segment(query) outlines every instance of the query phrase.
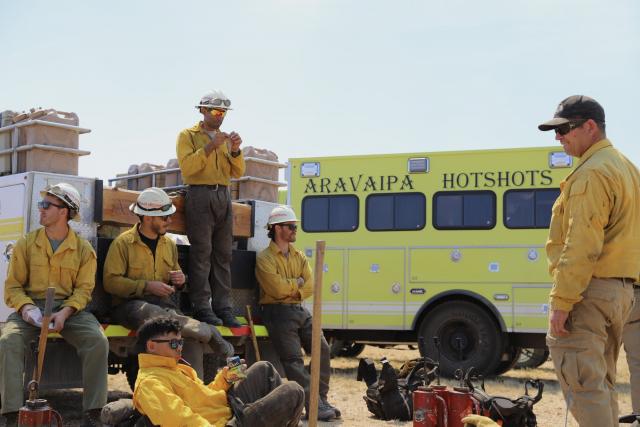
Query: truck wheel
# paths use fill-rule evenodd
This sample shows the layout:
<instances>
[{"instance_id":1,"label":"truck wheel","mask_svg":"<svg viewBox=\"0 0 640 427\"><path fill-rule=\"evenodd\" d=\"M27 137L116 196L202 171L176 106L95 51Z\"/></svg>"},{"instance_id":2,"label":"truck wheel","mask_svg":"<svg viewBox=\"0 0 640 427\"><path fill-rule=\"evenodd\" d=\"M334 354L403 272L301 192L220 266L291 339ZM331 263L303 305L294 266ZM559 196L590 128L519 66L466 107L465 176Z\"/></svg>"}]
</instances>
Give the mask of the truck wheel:
<instances>
[{"instance_id":1,"label":"truck wheel","mask_svg":"<svg viewBox=\"0 0 640 427\"><path fill-rule=\"evenodd\" d=\"M333 339L330 346L330 353L331 357L356 357L361 354L365 347L365 344L355 343L348 341Z\"/></svg>"},{"instance_id":2,"label":"truck wheel","mask_svg":"<svg viewBox=\"0 0 640 427\"><path fill-rule=\"evenodd\" d=\"M531 369L536 368L546 362L549 356L549 351L545 348L524 348L522 352L514 367L516 369L524 369L528 368Z\"/></svg>"},{"instance_id":3,"label":"truck wheel","mask_svg":"<svg viewBox=\"0 0 640 427\"><path fill-rule=\"evenodd\" d=\"M520 357L522 350L523 349L519 347L509 346L506 351L508 354L508 359L502 360L496 369L495 375L499 375L505 373L514 368Z\"/></svg>"},{"instance_id":4,"label":"truck wheel","mask_svg":"<svg viewBox=\"0 0 640 427\"><path fill-rule=\"evenodd\" d=\"M133 392L135 384L137 377L139 366L137 354L128 356L123 366L123 369L125 373L127 380L132 392Z\"/></svg>"},{"instance_id":5,"label":"truck wheel","mask_svg":"<svg viewBox=\"0 0 640 427\"><path fill-rule=\"evenodd\" d=\"M423 319L418 332L419 348L421 355L437 360L439 355L432 337L438 337L440 345L440 373L447 377L453 377L457 368L465 371L474 366L478 373L485 375L493 375L500 364L504 345L504 338L499 326L492 316L484 309L473 303L465 301L456 302L446 302L436 307Z\"/></svg>"}]
</instances>

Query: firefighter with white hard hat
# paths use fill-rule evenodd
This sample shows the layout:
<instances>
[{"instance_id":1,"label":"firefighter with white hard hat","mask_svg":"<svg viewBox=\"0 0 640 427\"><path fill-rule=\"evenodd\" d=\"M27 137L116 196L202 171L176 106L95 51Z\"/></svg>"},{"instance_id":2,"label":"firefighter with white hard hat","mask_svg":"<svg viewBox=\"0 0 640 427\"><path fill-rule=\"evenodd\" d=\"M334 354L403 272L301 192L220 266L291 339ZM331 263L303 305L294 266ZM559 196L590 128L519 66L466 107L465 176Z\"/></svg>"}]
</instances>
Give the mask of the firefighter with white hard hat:
<instances>
[{"instance_id":1,"label":"firefighter with white hard hat","mask_svg":"<svg viewBox=\"0 0 640 427\"><path fill-rule=\"evenodd\" d=\"M305 389L305 405L307 417L309 413L309 397L310 377L304 365L301 348L304 347L306 354L311 354L312 317L310 313L302 304L303 300L311 296L313 292L313 279L310 265L304 253L293 246L299 222L294 212L290 207L282 205L273 209L268 219L268 235L271 240L269 247L258 253L256 261L256 277L260 286L260 301L264 323L268 330L270 339L273 344L284 367L287 378L300 384ZM318 411L318 419L327 420L340 417L340 411L328 403L327 399L330 375L330 355L328 343L322 334L321 339L320 383L320 397Z\"/></svg>"},{"instance_id":2,"label":"firefighter with white hard hat","mask_svg":"<svg viewBox=\"0 0 640 427\"><path fill-rule=\"evenodd\" d=\"M8 317L0 338L0 382L1 410L9 426L17 423L17 412L23 404L23 380L25 351L39 334L44 310L46 289L51 286L55 287L55 298L51 320L53 325L50 329L61 334L64 339L76 349L82 365L84 426L98 425L100 412L107 399L108 342L96 317L84 310L90 299L95 284L96 264L96 254L89 242L79 236L68 224L69 220L79 218L81 198L76 188L66 183L59 183L46 187L41 193L42 199L38 204L41 228L31 232L18 240L12 253L4 291L6 305L17 310Z\"/></svg>"},{"instance_id":3,"label":"firefighter with white hard hat","mask_svg":"<svg viewBox=\"0 0 640 427\"><path fill-rule=\"evenodd\" d=\"M203 379L203 353L207 344L218 357L227 357L233 355L233 346L222 338L217 328L183 315L180 311L173 296L184 288L186 280L178 262L177 246L166 234L176 209L167 193L159 188L151 187L141 192L135 203L131 204L130 210L139 217L140 222L116 238L111 244L104 264L103 275L104 289L113 296L112 318L115 322L135 331L148 319L159 316L170 316L180 323L185 341L182 351L184 358L193 368L201 379Z\"/></svg>"},{"instance_id":4,"label":"firefighter with white hard hat","mask_svg":"<svg viewBox=\"0 0 640 427\"><path fill-rule=\"evenodd\" d=\"M222 325L236 327L240 325L233 315L230 296L231 274L230 266L233 240L232 229L232 206L229 188L232 178L240 178L245 172L245 163L240 147L242 140L238 133L221 131L220 128L232 102L219 89L204 94L196 107L204 118L194 126L183 130L178 136L176 150L183 181L188 187L185 203L186 221L186 229L191 247L189 260L190 298L193 305L195 319L214 325Z\"/></svg>"}]
</instances>

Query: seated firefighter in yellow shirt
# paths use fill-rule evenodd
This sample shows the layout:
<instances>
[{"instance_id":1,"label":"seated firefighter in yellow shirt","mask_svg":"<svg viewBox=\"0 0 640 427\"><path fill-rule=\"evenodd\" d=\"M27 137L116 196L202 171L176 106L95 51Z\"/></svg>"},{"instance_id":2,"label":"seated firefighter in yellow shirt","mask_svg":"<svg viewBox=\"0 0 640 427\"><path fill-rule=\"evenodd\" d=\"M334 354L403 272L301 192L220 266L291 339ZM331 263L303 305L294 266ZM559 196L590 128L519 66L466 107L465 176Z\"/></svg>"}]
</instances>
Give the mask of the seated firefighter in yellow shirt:
<instances>
[{"instance_id":1,"label":"seated firefighter in yellow shirt","mask_svg":"<svg viewBox=\"0 0 640 427\"><path fill-rule=\"evenodd\" d=\"M216 355L223 358L233 354L233 346L224 339L215 327L183 315L172 298L174 293L185 287L185 276L180 269L176 244L165 235L171 222L171 216L176 210L169 197L162 189L152 187L142 191L136 202L130 206L130 210L140 217L140 222L116 238L111 244L104 264L103 281L105 290L113 295L114 308L112 312L112 320L132 330L138 329L147 319L161 315L170 316L178 320L183 328L185 339L185 358L195 370L200 378L203 378L203 360L204 346L208 345Z\"/></svg>"},{"instance_id":2,"label":"seated firefighter in yellow shirt","mask_svg":"<svg viewBox=\"0 0 640 427\"><path fill-rule=\"evenodd\" d=\"M164 317L147 320L138 331L138 346L144 351L139 354L139 371L133 397L134 407L155 425L170 427L175 426L226 426L249 427L298 426L304 402L304 391L296 382L284 382L270 362L257 362L246 371L244 380L225 366L210 384L206 385L197 377L193 369L180 362L183 342L180 325L176 320Z\"/></svg>"},{"instance_id":3,"label":"seated firefighter in yellow shirt","mask_svg":"<svg viewBox=\"0 0 640 427\"><path fill-rule=\"evenodd\" d=\"M76 349L82 365L84 426L98 425L100 411L107 399L108 342L96 317L84 310L90 299L95 284L96 264L96 255L89 242L79 237L68 225L69 219L78 219L80 203L80 193L67 182L46 187L41 193L43 199L38 204L41 228L31 232L18 240L12 254L5 286L4 296L6 305L17 310L8 317L0 339L0 382L1 410L9 427L17 424L17 412L23 405L23 379L25 354L31 354L30 343L36 340L39 335L47 287L55 287L52 321L52 330L61 334L64 339Z\"/></svg>"}]
</instances>

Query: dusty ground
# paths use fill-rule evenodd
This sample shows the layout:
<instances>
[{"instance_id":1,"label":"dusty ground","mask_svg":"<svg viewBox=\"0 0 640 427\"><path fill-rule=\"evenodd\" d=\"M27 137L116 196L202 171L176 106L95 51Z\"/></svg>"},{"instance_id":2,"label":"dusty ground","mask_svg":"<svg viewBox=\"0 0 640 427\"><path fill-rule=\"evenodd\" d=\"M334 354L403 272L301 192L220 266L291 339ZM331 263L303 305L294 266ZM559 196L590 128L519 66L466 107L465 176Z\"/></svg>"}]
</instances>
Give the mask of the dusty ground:
<instances>
[{"instance_id":1,"label":"dusty ground","mask_svg":"<svg viewBox=\"0 0 640 427\"><path fill-rule=\"evenodd\" d=\"M355 381L358 359L337 358L332 360L332 373L329 400L342 411L342 420L329 423L318 423L322 427L342 425L346 427L395 426L411 426L411 422L380 421L373 418L367 410L362 398L365 388L364 383ZM545 381L545 389L542 401L535 406L539 427L564 426L565 408L564 401L555 377L551 362L547 362L536 370L513 370L495 380L487 381L486 388L491 393L511 397L516 397L523 393L525 380L531 378L539 378ZM65 425L80 426L81 390L68 390L66 391L50 392L46 397L55 409L60 411L65 419ZM361 357L370 357L378 360L383 356L387 356L394 367L398 367L405 361L419 356L417 351L398 349L383 349L367 346ZM631 411L629 384L629 373L623 353L618 364L618 388L621 413L627 413ZM129 397L131 391L123 374L109 376L109 401L124 397ZM569 414L569 426L578 426Z\"/></svg>"}]
</instances>

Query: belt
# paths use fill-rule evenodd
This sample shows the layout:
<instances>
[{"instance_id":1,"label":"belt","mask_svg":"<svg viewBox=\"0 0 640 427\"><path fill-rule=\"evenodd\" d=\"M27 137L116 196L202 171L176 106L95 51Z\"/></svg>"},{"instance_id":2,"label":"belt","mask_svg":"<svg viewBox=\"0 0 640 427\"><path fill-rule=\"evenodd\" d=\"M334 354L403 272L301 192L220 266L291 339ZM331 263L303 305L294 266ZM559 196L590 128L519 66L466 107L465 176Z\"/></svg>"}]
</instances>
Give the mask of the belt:
<instances>
[{"instance_id":1,"label":"belt","mask_svg":"<svg viewBox=\"0 0 640 427\"><path fill-rule=\"evenodd\" d=\"M197 188L199 187L211 189L215 191L217 191L221 189L226 190L227 186L226 185L218 184L208 185L210 184L188 184L189 188Z\"/></svg>"}]
</instances>

